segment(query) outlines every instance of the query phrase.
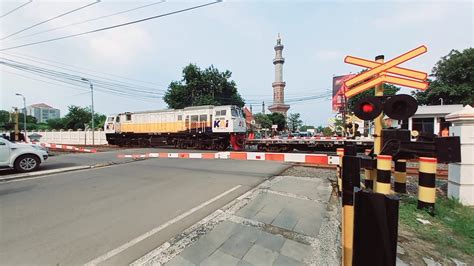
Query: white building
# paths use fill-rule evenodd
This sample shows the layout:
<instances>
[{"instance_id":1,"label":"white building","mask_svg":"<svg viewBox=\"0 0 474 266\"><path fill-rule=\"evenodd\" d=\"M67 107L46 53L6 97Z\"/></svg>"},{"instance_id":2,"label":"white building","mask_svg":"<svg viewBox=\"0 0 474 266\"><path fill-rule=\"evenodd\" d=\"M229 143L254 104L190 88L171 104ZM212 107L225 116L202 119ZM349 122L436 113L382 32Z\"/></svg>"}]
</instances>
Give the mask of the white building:
<instances>
[{"instance_id":1,"label":"white building","mask_svg":"<svg viewBox=\"0 0 474 266\"><path fill-rule=\"evenodd\" d=\"M50 119L60 118L60 110L52 107L44 103L39 103L41 104L35 104L28 106L27 107L27 115L34 116L37 120L38 123L45 123Z\"/></svg>"},{"instance_id":2,"label":"white building","mask_svg":"<svg viewBox=\"0 0 474 266\"><path fill-rule=\"evenodd\" d=\"M412 117L408 119L408 130L416 130L420 132L426 132L438 135L441 135L441 131L445 128L449 128L452 124L444 119L448 114L459 111L463 109L463 105L458 105L441 105L423 106L419 106L417 111Z\"/></svg>"}]
</instances>

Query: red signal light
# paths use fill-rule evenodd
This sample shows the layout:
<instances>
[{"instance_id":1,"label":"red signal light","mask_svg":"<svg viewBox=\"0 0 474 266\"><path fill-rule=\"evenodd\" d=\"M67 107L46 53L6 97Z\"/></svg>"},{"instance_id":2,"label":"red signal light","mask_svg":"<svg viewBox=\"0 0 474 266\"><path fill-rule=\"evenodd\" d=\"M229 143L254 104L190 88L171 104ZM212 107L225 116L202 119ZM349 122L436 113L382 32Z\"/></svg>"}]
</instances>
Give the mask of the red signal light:
<instances>
[{"instance_id":1,"label":"red signal light","mask_svg":"<svg viewBox=\"0 0 474 266\"><path fill-rule=\"evenodd\" d=\"M362 110L364 113L368 113L373 112L374 108L374 106L370 103L364 103L362 106Z\"/></svg>"}]
</instances>

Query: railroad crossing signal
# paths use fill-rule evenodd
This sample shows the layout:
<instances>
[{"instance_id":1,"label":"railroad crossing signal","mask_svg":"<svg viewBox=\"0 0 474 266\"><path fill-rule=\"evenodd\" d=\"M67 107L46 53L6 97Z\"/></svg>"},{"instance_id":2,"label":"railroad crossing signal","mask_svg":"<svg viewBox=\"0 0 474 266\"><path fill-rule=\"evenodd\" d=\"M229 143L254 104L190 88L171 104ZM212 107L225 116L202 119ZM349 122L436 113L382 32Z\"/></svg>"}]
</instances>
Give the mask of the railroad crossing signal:
<instances>
[{"instance_id":1,"label":"railroad crossing signal","mask_svg":"<svg viewBox=\"0 0 474 266\"><path fill-rule=\"evenodd\" d=\"M416 100L411 96L404 94L398 94L400 95L384 96L372 96L363 98L357 101L353 110L355 115L359 118L363 120L370 120L374 119L380 115L382 111L389 117L393 119L400 120L404 120L414 115L418 108L418 104Z\"/></svg>"},{"instance_id":2,"label":"railroad crossing signal","mask_svg":"<svg viewBox=\"0 0 474 266\"><path fill-rule=\"evenodd\" d=\"M344 61L347 63L370 68L370 70L364 72L346 81L345 84L350 89L345 92L345 96L349 98L382 83L390 83L422 90L426 90L428 88L428 84L426 81L427 73L400 67L398 65L427 52L427 47L423 45L389 61L382 63L350 56L347 56ZM399 75L397 76L389 75L388 73Z\"/></svg>"}]
</instances>

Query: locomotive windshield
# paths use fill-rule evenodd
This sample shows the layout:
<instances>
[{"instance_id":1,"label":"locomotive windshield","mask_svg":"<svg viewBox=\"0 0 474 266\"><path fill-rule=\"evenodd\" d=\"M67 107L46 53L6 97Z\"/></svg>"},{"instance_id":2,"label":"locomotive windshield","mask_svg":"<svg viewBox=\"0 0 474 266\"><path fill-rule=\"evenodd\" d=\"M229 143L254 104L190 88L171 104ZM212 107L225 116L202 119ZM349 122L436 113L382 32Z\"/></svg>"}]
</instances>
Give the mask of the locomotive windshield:
<instances>
[{"instance_id":1,"label":"locomotive windshield","mask_svg":"<svg viewBox=\"0 0 474 266\"><path fill-rule=\"evenodd\" d=\"M242 112L240 108L236 107L233 106L231 109L232 118L233 117L243 117Z\"/></svg>"}]
</instances>

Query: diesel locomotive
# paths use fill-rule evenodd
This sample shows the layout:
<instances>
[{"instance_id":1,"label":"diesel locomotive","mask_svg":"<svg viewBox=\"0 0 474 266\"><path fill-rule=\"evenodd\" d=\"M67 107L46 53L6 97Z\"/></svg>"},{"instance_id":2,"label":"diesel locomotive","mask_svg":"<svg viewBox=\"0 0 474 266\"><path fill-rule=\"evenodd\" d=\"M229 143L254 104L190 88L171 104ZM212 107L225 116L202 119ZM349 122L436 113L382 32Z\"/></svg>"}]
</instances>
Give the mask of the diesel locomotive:
<instances>
[{"instance_id":1,"label":"diesel locomotive","mask_svg":"<svg viewBox=\"0 0 474 266\"><path fill-rule=\"evenodd\" d=\"M216 106L209 105L205 106L199 106L187 107L183 109L172 109L151 111L133 112L126 112L108 116L104 126L107 142L112 145L148 147L170 145L183 149L192 148L201 149L224 150L231 145L234 150L240 150L244 148L244 144L246 131L246 123L242 111L239 107L231 105L223 106Z\"/></svg>"}]
</instances>

